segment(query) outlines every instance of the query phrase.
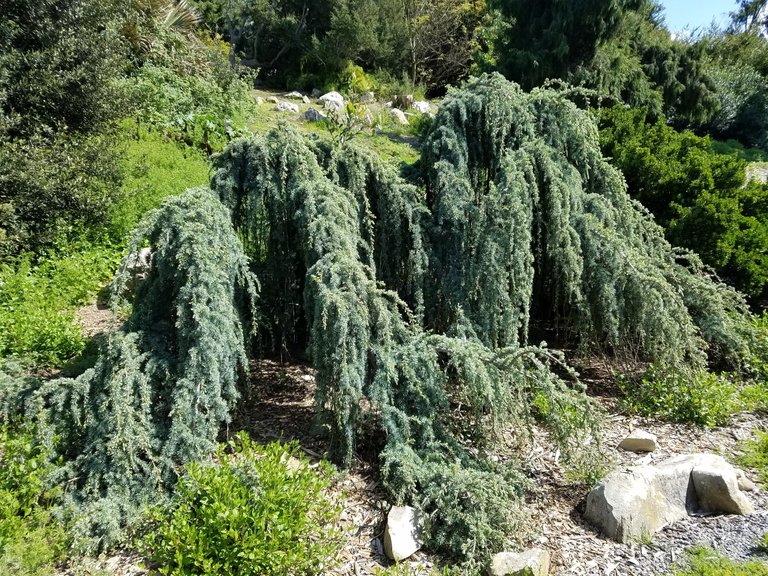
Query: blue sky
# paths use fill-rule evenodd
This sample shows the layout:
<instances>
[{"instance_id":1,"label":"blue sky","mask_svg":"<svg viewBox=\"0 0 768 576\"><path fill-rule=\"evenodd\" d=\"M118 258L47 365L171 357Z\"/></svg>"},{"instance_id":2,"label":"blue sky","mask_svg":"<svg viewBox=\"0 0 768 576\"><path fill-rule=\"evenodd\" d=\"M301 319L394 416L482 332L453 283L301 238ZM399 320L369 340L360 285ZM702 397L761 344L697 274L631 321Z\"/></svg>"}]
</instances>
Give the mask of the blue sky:
<instances>
[{"instance_id":1,"label":"blue sky","mask_svg":"<svg viewBox=\"0 0 768 576\"><path fill-rule=\"evenodd\" d=\"M665 9L664 13L668 29L673 32L683 30L686 26L690 29L697 28L706 28L714 20L723 27L729 22L728 13L734 10L737 4L737 0L659 0Z\"/></svg>"}]
</instances>

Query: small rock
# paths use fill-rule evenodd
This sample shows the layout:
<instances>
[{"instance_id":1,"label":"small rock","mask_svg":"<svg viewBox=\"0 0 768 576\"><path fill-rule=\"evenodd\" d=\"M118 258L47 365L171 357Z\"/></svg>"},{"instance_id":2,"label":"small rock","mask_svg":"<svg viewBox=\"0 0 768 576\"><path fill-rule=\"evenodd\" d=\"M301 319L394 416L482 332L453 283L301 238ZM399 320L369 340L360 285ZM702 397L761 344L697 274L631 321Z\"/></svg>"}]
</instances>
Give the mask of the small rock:
<instances>
[{"instance_id":1,"label":"small rock","mask_svg":"<svg viewBox=\"0 0 768 576\"><path fill-rule=\"evenodd\" d=\"M306 104L311 104L311 99L305 95L302 98L303 103Z\"/></svg>"},{"instance_id":2,"label":"small rock","mask_svg":"<svg viewBox=\"0 0 768 576\"><path fill-rule=\"evenodd\" d=\"M286 98L299 100L303 100L304 96L304 95L297 91L293 91L283 96Z\"/></svg>"},{"instance_id":3,"label":"small rock","mask_svg":"<svg viewBox=\"0 0 768 576\"><path fill-rule=\"evenodd\" d=\"M550 556L549 551L537 548L533 548L522 553L500 552L493 557L489 573L493 576L548 576L550 568Z\"/></svg>"},{"instance_id":4,"label":"small rock","mask_svg":"<svg viewBox=\"0 0 768 576\"><path fill-rule=\"evenodd\" d=\"M374 102L375 102L375 94L372 92L365 92L360 96L359 101L360 103L365 104L370 104Z\"/></svg>"},{"instance_id":5,"label":"small rock","mask_svg":"<svg viewBox=\"0 0 768 576\"><path fill-rule=\"evenodd\" d=\"M277 110L281 112L285 112L298 113L299 109L297 105L290 102L284 101L280 101L277 105Z\"/></svg>"},{"instance_id":6,"label":"small rock","mask_svg":"<svg viewBox=\"0 0 768 576\"><path fill-rule=\"evenodd\" d=\"M619 447L625 450L633 452L652 452L656 450L657 446L657 438L654 434L641 430L637 429L621 441Z\"/></svg>"},{"instance_id":7,"label":"small rock","mask_svg":"<svg viewBox=\"0 0 768 576\"><path fill-rule=\"evenodd\" d=\"M393 560L398 561L408 558L421 548L422 544L421 536L422 530L422 524L419 512L410 506L394 507L389 511L384 538L384 547L386 555Z\"/></svg>"},{"instance_id":8,"label":"small rock","mask_svg":"<svg viewBox=\"0 0 768 576\"><path fill-rule=\"evenodd\" d=\"M344 104L344 99L342 95L337 92L333 91L327 93L320 96L319 100L325 108L330 109L334 109L339 110L343 108Z\"/></svg>"},{"instance_id":9,"label":"small rock","mask_svg":"<svg viewBox=\"0 0 768 576\"><path fill-rule=\"evenodd\" d=\"M257 106L258 105L260 105L264 103L264 99L260 96L259 95L256 99Z\"/></svg>"},{"instance_id":10,"label":"small rock","mask_svg":"<svg viewBox=\"0 0 768 576\"><path fill-rule=\"evenodd\" d=\"M726 468L706 464L693 468L691 475L700 506L704 512L723 512L735 514L748 514L754 511L750 502L740 490L735 470L730 467Z\"/></svg>"},{"instance_id":11,"label":"small rock","mask_svg":"<svg viewBox=\"0 0 768 576\"><path fill-rule=\"evenodd\" d=\"M304 115L305 119L312 122L317 122L327 118L327 115L323 112L315 108L309 108Z\"/></svg>"},{"instance_id":12,"label":"small rock","mask_svg":"<svg viewBox=\"0 0 768 576\"><path fill-rule=\"evenodd\" d=\"M737 483L740 490L750 492L756 491L757 489L756 485L748 478L746 476L742 470L737 470Z\"/></svg>"},{"instance_id":13,"label":"small rock","mask_svg":"<svg viewBox=\"0 0 768 576\"><path fill-rule=\"evenodd\" d=\"M422 114L426 114L430 112L430 106L429 102L425 101L415 101L411 104L411 108Z\"/></svg>"},{"instance_id":14,"label":"small rock","mask_svg":"<svg viewBox=\"0 0 768 576\"><path fill-rule=\"evenodd\" d=\"M391 116L395 118L401 125L408 125L409 122L402 110L398 108L392 108L390 111Z\"/></svg>"},{"instance_id":15,"label":"small rock","mask_svg":"<svg viewBox=\"0 0 768 576\"><path fill-rule=\"evenodd\" d=\"M280 101L277 97L273 96L269 96L266 100L271 103L278 104L280 103Z\"/></svg>"}]
</instances>

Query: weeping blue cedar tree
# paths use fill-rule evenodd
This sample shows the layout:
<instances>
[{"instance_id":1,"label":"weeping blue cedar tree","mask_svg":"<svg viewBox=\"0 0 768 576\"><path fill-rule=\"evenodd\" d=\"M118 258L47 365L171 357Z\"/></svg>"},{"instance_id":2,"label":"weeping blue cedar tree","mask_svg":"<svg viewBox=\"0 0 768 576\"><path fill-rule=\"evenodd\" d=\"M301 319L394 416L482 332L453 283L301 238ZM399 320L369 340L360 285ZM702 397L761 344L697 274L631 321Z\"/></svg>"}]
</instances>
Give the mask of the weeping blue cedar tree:
<instances>
[{"instance_id":1,"label":"weeping blue cedar tree","mask_svg":"<svg viewBox=\"0 0 768 576\"><path fill-rule=\"evenodd\" d=\"M143 504L156 500L175 480L179 466L213 451L218 430L226 422L239 395L238 380L247 367L246 344L251 309L256 287L242 247L232 228L228 212L209 190L199 189L166 201L160 208L148 214L135 233L130 249L135 252L147 241L152 248L152 266L133 296L126 288L132 279L128 264L122 267L114 282L114 304L119 309L130 305L130 314L123 327L111 331L95 366L76 379L58 379L41 384L25 381L5 388L2 407L6 417L17 411L37 420L38 428L50 443L57 434L66 464L56 475L70 487L64 507L75 511L73 537L84 537L87 547L109 547L118 541Z\"/></svg>"},{"instance_id":2,"label":"weeping blue cedar tree","mask_svg":"<svg viewBox=\"0 0 768 576\"><path fill-rule=\"evenodd\" d=\"M329 148L286 128L234 142L216 159L212 187L221 201L202 189L171 200L146 220L133 247L147 240L153 251L152 272L136 294L127 326L113 334L95 369L77 380L45 385L25 397L28 412L44 418L67 439L69 465L62 472L79 481L71 499L82 505L81 531L106 535L96 519L116 518L109 534L119 531L132 506L157 494L175 478L175 466L210 449L218 427L226 421L237 397L236 376L244 367L246 322L256 273L261 286L258 315L261 340L279 350L306 346L317 373L316 412L330 432L333 456L348 465L366 432L383 439L380 457L382 483L395 501L415 504L428 513L428 544L479 565L521 531L518 501L524 484L519 467L495 463L481 456L502 427L524 437L538 420L568 457L594 429L596 409L559 355L528 342L535 324L557 325L564 343L680 363L703 363L708 352L736 362L750 351L745 308L741 296L712 280L689 254L673 250L646 211L628 198L622 176L602 159L593 119L550 89L526 93L496 74L473 80L446 98L424 145L419 174L412 183L353 142ZM116 285L126 284L125 270Z\"/></svg>"}]
</instances>

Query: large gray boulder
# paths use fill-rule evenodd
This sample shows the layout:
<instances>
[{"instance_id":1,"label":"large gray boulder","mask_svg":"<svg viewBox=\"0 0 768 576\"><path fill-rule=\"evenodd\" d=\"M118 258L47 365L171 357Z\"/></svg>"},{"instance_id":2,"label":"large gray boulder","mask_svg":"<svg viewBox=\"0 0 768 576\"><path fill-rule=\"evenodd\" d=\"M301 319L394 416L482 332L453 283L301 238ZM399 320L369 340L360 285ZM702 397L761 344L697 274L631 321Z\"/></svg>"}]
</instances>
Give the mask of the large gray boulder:
<instances>
[{"instance_id":1,"label":"large gray boulder","mask_svg":"<svg viewBox=\"0 0 768 576\"><path fill-rule=\"evenodd\" d=\"M491 576L548 576L550 568L550 556L549 551L537 548L520 553L502 552L495 555L492 559L490 570Z\"/></svg>"},{"instance_id":2,"label":"large gray boulder","mask_svg":"<svg viewBox=\"0 0 768 576\"><path fill-rule=\"evenodd\" d=\"M598 527L609 537L620 542L625 542L649 538L663 527L686 517L690 512L699 511L746 514L752 511L750 503L738 489L736 470L721 457L710 454L691 454L674 457L658 464L631 467L613 472L600 482L588 495L585 514L585 518ZM694 470L700 471L696 475L698 482L694 480Z\"/></svg>"},{"instance_id":3,"label":"large gray boulder","mask_svg":"<svg viewBox=\"0 0 768 576\"><path fill-rule=\"evenodd\" d=\"M422 547L422 527L421 516L417 510L408 506L399 507L395 506L389 511L384 537L384 545L386 556L393 560L398 561L408 558Z\"/></svg>"}]
</instances>

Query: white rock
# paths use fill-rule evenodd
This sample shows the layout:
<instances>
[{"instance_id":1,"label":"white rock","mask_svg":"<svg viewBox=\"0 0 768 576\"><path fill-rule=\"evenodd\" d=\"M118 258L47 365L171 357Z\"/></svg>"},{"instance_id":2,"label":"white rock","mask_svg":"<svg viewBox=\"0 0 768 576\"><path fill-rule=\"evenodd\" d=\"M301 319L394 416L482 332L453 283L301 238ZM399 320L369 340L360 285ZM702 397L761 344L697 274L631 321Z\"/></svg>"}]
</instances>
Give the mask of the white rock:
<instances>
[{"instance_id":1,"label":"white rock","mask_svg":"<svg viewBox=\"0 0 768 576\"><path fill-rule=\"evenodd\" d=\"M386 555L393 560L398 561L408 558L422 547L422 524L419 512L411 507L405 506L403 507L393 507L389 512L384 537L384 547Z\"/></svg>"},{"instance_id":2,"label":"white rock","mask_svg":"<svg viewBox=\"0 0 768 576\"><path fill-rule=\"evenodd\" d=\"M420 113L425 114L429 113L431 108L429 102L425 101L415 101L411 104L411 108L415 110Z\"/></svg>"},{"instance_id":3,"label":"white rock","mask_svg":"<svg viewBox=\"0 0 768 576\"><path fill-rule=\"evenodd\" d=\"M304 96L303 94L297 91L293 91L283 96L286 98L299 100L303 100Z\"/></svg>"},{"instance_id":4,"label":"white rock","mask_svg":"<svg viewBox=\"0 0 768 576\"><path fill-rule=\"evenodd\" d=\"M260 105L264 103L264 99L260 96L259 95L256 99L257 106L258 105Z\"/></svg>"},{"instance_id":5,"label":"white rock","mask_svg":"<svg viewBox=\"0 0 768 576\"><path fill-rule=\"evenodd\" d=\"M491 576L548 576L550 568L550 556L549 551L537 548L533 548L522 553L500 552L493 557L490 569Z\"/></svg>"},{"instance_id":6,"label":"white rock","mask_svg":"<svg viewBox=\"0 0 768 576\"><path fill-rule=\"evenodd\" d=\"M344 99L342 95L337 92L333 91L327 93L320 96L319 100L325 108L340 110L344 105Z\"/></svg>"},{"instance_id":7,"label":"white rock","mask_svg":"<svg viewBox=\"0 0 768 576\"><path fill-rule=\"evenodd\" d=\"M695 467L692 472L691 476L701 509L706 512L722 512L741 515L752 513L754 510L749 500L739 489L736 471L732 467L728 469L710 464L705 464Z\"/></svg>"},{"instance_id":8,"label":"white rock","mask_svg":"<svg viewBox=\"0 0 768 576\"><path fill-rule=\"evenodd\" d=\"M656 465L645 465L614 471L601 481L588 495L585 514L585 518L600 528L609 537L621 543L650 537L663 527L681 519L703 506L709 511L729 512L746 509L736 494L743 496L738 491L735 469L721 457L711 454L692 454L674 457ZM709 492L710 488L722 490L725 485L731 490L727 495L720 492L715 495ZM692 477L695 468L701 470L698 489ZM721 482L711 478L715 472L724 478Z\"/></svg>"},{"instance_id":9,"label":"white rock","mask_svg":"<svg viewBox=\"0 0 768 576\"><path fill-rule=\"evenodd\" d=\"M312 122L317 122L327 118L327 115L323 112L315 108L309 108L304 114L305 119Z\"/></svg>"},{"instance_id":10,"label":"white rock","mask_svg":"<svg viewBox=\"0 0 768 576\"><path fill-rule=\"evenodd\" d=\"M657 437L653 434L639 429L634 431L621 441L619 447L625 450L635 452L652 452L656 450L657 446Z\"/></svg>"},{"instance_id":11,"label":"white rock","mask_svg":"<svg viewBox=\"0 0 768 576\"><path fill-rule=\"evenodd\" d=\"M372 92L365 92L360 96L359 101L360 103L365 104L370 104L374 102L375 102L375 94Z\"/></svg>"},{"instance_id":12,"label":"white rock","mask_svg":"<svg viewBox=\"0 0 768 576\"><path fill-rule=\"evenodd\" d=\"M293 103L285 101L280 101L277 105L277 110L283 112L299 113L299 109L297 105Z\"/></svg>"},{"instance_id":13,"label":"white rock","mask_svg":"<svg viewBox=\"0 0 768 576\"><path fill-rule=\"evenodd\" d=\"M304 95L303 97L302 95L302 100L304 104L311 104L311 100L308 96Z\"/></svg>"},{"instance_id":14,"label":"white rock","mask_svg":"<svg viewBox=\"0 0 768 576\"><path fill-rule=\"evenodd\" d=\"M393 107L390 111L391 116L397 120L401 125L408 125L409 122L402 110Z\"/></svg>"}]
</instances>

